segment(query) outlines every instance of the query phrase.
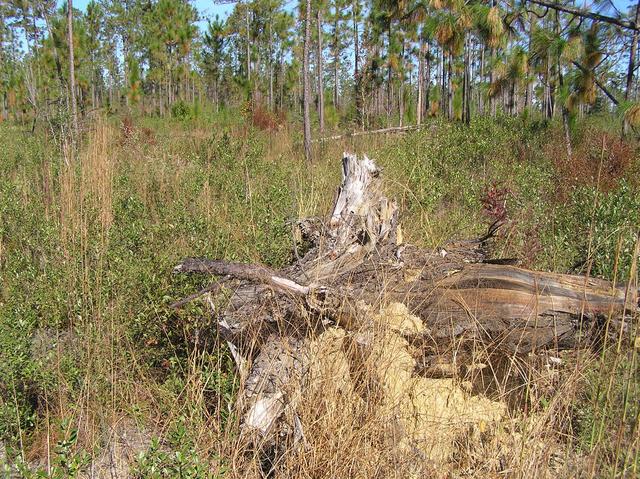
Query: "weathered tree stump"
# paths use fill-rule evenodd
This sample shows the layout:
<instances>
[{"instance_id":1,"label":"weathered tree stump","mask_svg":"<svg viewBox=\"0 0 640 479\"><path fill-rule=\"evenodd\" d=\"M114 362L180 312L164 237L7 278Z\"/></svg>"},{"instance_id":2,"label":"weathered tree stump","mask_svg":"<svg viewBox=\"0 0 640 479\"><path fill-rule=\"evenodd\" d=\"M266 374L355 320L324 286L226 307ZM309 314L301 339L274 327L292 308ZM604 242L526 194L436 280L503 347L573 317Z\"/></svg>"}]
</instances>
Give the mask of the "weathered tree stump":
<instances>
[{"instance_id":1,"label":"weathered tree stump","mask_svg":"<svg viewBox=\"0 0 640 479\"><path fill-rule=\"evenodd\" d=\"M257 437L267 440L274 434L278 419L293 411L285 433L297 438L303 436L291 404L297 400L295 381L304 365L304 346L312 331L336 325L355 333L371 328L369 312L383 304L400 301L422 320L425 328L410 339L426 354L441 352L452 345L481 343L486 347L516 355L544 348L571 348L598 337L607 321L618 329L626 327L625 316L638 309L638 292L600 279L561 274L529 271L487 257L487 245L497 228L495 224L483 238L446 244L432 252L403 242L396 203L385 198L379 169L372 160L345 153L343 161L343 178L331 215L326 222L300 221L301 234L311 245L306 254L290 267L277 272L261 265L250 265L203 259L186 259L175 267L175 272L207 274L234 281L230 301L218 320L220 327L240 363L249 363L242 401L245 430L257 432ZM356 338L366 350L366 334Z\"/></svg>"}]
</instances>

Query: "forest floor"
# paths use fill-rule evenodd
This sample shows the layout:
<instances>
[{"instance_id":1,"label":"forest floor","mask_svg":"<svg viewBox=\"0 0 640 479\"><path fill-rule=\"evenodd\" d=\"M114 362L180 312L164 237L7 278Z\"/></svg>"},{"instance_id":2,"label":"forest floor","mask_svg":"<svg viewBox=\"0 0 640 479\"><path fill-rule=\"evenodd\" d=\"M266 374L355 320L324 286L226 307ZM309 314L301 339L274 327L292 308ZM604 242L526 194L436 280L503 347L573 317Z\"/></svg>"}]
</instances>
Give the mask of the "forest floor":
<instances>
[{"instance_id":1,"label":"forest floor","mask_svg":"<svg viewBox=\"0 0 640 479\"><path fill-rule=\"evenodd\" d=\"M28 134L22 126L0 124L0 403L0 472L25 477L257 477L271 467L275 477L407 477L418 473L391 451L394 443L375 421L357 421L344 415L358 402L342 396L342 414L308 415L307 449L286 453L281 463L265 465L253 451L238 446L239 416L234 407L240 383L226 344L217 337L215 322L201 300L176 311L170 304L207 285L210 279L171 275L172 268L182 257L208 257L282 267L293 260L295 220L329 213L339 180L342 151L365 153L382 166L389 196L399 201L405 241L433 249L449 239L478 237L497 219L507 222L494 242L495 257L519 258L523 266L548 271L580 273L638 285L632 266L640 219L640 161L635 140L621 140L606 117L587 118L575 124L572 159L567 159L561 127L553 123L512 118L476 119L469 127L433 120L416 132L340 139L315 145L313 165L303 163L298 129L284 125L265 132L239 116L236 120L221 117L189 120L97 119L87 130L76 159L64 154L54 138ZM420 456L434 477L638 477L640 466L640 341L624 342L565 353L546 352L481 366L505 379L471 395L464 377L453 375L411 387L426 388L448 422L445 429L429 426L439 442L437 452ZM319 337L317 351L331 351L338 338ZM406 367L394 362L398 378ZM466 412L473 419L460 425ZM403 355L401 343L393 356ZM339 364L333 352L328 362Z\"/></svg>"}]
</instances>

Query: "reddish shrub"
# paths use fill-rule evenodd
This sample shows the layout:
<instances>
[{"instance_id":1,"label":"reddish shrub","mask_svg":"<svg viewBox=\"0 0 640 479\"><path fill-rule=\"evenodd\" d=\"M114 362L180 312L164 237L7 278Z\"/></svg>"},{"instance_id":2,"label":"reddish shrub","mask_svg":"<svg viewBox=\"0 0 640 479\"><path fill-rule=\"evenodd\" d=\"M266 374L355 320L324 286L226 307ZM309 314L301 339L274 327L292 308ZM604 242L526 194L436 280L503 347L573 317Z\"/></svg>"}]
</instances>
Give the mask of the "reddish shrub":
<instances>
[{"instance_id":1,"label":"reddish shrub","mask_svg":"<svg viewBox=\"0 0 640 479\"><path fill-rule=\"evenodd\" d=\"M135 127L132 116L128 115L123 117L120 130L121 130L121 135L120 144L123 145L138 142L148 145L155 145L156 143L155 136L153 130L145 127Z\"/></svg>"},{"instance_id":2,"label":"reddish shrub","mask_svg":"<svg viewBox=\"0 0 640 479\"><path fill-rule=\"evenodd\" d=\"M122 119L121 126L121 143L127 143L133 138L135 130L132 117L129 114Z\"/></svg>"},{"instance_id":3,"label":"reddish shrub","mask_svg":"<svg viewBox=\"0 0 640 479\"><path fill-rule=\"evenodd\" d=\"M574 144L573 153L570 160L567 156L563 138L559 135L551 141L547 149L547 154L554 159L557 176L557 193L560 199L564 199L573 187L583 185L597 186L603 191L607 191L616 187L618 183L627 173L632 164L635 153L634 148L626 141L615 135L593 129L585 131L581 142Z\"/></svg>"},{"instance_id":4,"label":"reddish shrub","mask_svg":"<svg viewBox=\"0 0 640 479\"><path fill-rule=\"evenodd\" d=\"M283 118L282 111L276 114L268 110L261 105L257 105L252 108L251 115L251 120L254 127L264 131L275 131L281 128L283 124Z\"/></svg>"},{"instance_id":5,"label":"reddish shrub","mask_svg":"<svg viewBox=\"0 0 640 479\"><path fill-rule=\"evenodd\" d=\"M155 145L156 143L155 135L153 131L150 128L144 127L140 129L140 136L144 143L150 145Z\"/></svg>"},{"instance_id":6,"label":"reddish shrub","mask_svg":"<svg viewBox=\"0 0 640 479\"><path fill-rule=\"evenodd\" d=\"M495 182L492 186L485 190L483 197L480 200L483 206L483 213L489 217L494 222L502 222L508 220L507 201L508 197L512 195L512 191L509 187L499 186Z\"/></svg>"}]
</instances>

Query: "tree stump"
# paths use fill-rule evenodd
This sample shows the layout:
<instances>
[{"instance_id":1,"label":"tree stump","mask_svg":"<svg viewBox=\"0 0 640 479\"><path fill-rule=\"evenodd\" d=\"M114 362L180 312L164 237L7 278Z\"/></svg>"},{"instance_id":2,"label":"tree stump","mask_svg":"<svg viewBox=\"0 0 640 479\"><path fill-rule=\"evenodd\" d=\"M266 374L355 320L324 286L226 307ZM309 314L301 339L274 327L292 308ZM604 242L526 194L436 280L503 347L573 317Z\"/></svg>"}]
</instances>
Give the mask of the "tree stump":
<instances>
[{"instance_id":1,"label":"tree stump","mask_svg":"<svg viewBox=\"0 0 640 479\"><path fill-rule=\"evenodd\" d=\"M353 339L361 350L367 349L367 331L371 329L371 311L393 302L403 303L422 321L423 329L406 333L425 357L440 354L448 348L480 343L487 349L521 355L543 348L572 348L601 337L605 324L617 332L627 327L626 317L638 309L638 292L600 279L571 275L530 271L488 257L488 244L499 225L493 225L484 237L467 241L450 242L435 250L425 250L403 242L397 204L384 196L380 170L372 160L345 153L343 160L343 178L331 213L326 221L303 220L299 222L300 235L311 245L308 251L292 265L278 272L263 266L194 258L185 259L175 267L175 273L198 273L222 277L233 288L227 308L219 315L219 325L235 356L246 377L240 400L244 430L253 434L259 444L272 443L276 435L286 435L297 441L305 436L295 413L295 404L300 398L300 378L305 368L305 347L313 333L335 325L354 334Z\"/></svg>"}]
</instances>

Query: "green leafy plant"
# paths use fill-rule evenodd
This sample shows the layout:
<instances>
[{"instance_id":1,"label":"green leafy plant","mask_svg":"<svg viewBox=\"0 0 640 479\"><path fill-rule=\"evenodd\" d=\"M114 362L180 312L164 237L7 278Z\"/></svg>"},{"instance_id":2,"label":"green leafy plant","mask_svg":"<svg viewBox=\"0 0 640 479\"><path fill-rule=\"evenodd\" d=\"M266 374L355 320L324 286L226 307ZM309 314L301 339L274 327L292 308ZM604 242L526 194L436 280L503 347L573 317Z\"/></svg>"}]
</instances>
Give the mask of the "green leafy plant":
<instances>
[{"instance_id":1,"label":"green leafy plant","mask_svg":"<svg viewBox=\"0 0 640 479\"><path fill-rule=\"evenodd\" d=\"M20 455L15 465L18 473L23 479L36 479L40 478L57 479L74 479L80 477L90 463L90 455L85 451L77 448L78 434L77 429L72 428L69 420L63 420L59 428L63 438L56 442L51 466L49 469L42 467L33 467L24 461Z\"/></svg>"},{"instance_id":2,"label":"green leafy plant","mask_svg":"<svg viewBox=\"0 0 640 479\"><path fill-rule=\"evenodd\" d=\"M188 119L191 115L191 109L187 103L182 100L180 100L172 105L171 110L172 117L180 120L184 120Z\"/></svg>"},{"instance_id":3,"label":"green leafy plant","mask_svg":"<svg viewBox=\"0 0 640 479\"><path fill-rule=\"evenodd\" d=\"M213 479L223 477L225 469L213 458L203 459L196 449L185 422L185 418L181 417L176 423L169 435L167 444L162 444L158 438L153 438L151 444L147 450L139 454L131 471L131 476L136 479Z\"/></svg>"}]
</instances>

